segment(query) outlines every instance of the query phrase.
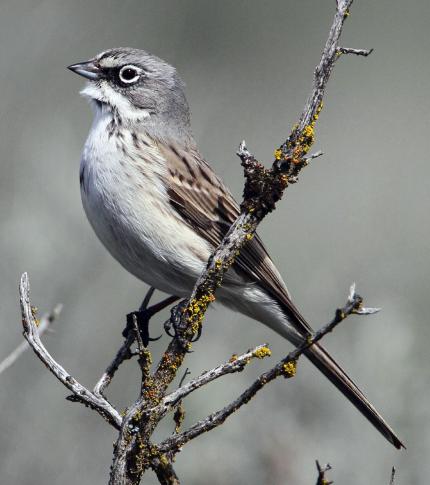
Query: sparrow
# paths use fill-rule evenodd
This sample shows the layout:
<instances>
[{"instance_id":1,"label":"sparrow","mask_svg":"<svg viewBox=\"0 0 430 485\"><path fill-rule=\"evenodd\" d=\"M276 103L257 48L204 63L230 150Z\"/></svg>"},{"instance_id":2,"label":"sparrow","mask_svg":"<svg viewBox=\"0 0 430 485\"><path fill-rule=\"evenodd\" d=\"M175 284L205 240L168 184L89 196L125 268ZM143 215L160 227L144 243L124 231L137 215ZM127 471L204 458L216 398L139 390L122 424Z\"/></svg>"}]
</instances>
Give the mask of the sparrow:
<instances>
[{"instance_id":1,"label":"sparrow","mask_svg":"<svg viewBox=\"0 0 430 485\"><path fill-rule=\"evenodd\" d=\"M98 237L110 253L125 269L147 284L170 295L182 298L188 298L197 279L205 267L208 259L240 212L239 206L227 187L201 155L192 134L190 123L190 111L184 90L184 84L174 68L165 61L142 50L130 48L115 48L101 53L87 61L71 65L69 69L87 79L87 83L81 94L89 100L94 112L94 119L83 150L80 166L80 184L83 206L90 223ZM295 345L299 344L314 331L294 305L283 279L268 254L259 236L255 235L245 246L217 292L217 301L266 325ZM308 358L396 448L403 446L398 437L346 373L320 344L315 344L305 351Z\"/></svg>"}]
</instances>

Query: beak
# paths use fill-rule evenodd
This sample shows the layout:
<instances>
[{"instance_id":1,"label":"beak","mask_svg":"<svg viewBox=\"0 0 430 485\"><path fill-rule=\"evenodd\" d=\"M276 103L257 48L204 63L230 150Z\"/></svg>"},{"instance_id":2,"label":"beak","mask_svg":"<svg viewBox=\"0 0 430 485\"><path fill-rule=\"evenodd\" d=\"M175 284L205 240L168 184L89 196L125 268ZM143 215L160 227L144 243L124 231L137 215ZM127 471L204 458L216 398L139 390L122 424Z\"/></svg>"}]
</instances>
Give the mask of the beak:
<instances>
[{"instance_id":1,"label":"beak","mask_svg":"<svg viewBox=\"0 0 430 485\"><path fill-rule=\"evenodd\" d=\"M102 71L97 65L94 60L89 60L89 61L78 63L68 66L68 69L90 80L99 80L102 76Z\"/></svg>"}]
</instances>

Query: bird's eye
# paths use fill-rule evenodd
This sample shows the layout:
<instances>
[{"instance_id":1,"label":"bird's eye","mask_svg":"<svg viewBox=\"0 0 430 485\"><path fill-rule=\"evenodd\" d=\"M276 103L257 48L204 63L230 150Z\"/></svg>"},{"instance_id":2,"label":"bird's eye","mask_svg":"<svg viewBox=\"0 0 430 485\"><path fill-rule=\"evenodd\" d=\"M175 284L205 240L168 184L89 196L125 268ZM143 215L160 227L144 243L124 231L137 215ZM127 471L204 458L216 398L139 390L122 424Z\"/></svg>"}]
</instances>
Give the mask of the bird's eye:
<instances>
[{"instance_id":1,"label":"bird's eye","mask_svg":"<svg viewBox=\"0 0 430 485\"><path fill-rule=\"evenodd\" d=\"M122 67L120 71L119 72L119 77L121 81L125 84L132 84L136 82L140 77L140 71L141 70L136 67L131 65L127 65L127 66Z\"/></svg>"}]
</instances>

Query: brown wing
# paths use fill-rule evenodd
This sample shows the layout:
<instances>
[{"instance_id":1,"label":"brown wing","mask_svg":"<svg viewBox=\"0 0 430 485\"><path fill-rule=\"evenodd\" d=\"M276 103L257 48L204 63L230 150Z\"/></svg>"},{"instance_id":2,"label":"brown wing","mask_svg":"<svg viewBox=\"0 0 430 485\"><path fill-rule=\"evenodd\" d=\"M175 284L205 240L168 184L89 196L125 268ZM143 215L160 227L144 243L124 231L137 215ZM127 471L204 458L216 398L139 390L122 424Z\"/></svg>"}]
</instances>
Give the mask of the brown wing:
<instances>
[{"instance_id":1,"label":"brown wing","mask_svg":"<svg viewBox=\"0 0 430 485\"><path fill-rule=\"evenodd\" d=\"M196 149L186 149L172 144L168 146L160 143L159 148L167 162L168 178L167 183L171 204L186 222L213 246L217 247L240 212L239 206L229 191ZM303 319L292 303L286 286L269 256L257 233L254 238L245 245L235 263L236 269L261 286L276 300L281 304L289 316L296 317L294 322L300 331L306 333L312 330Z\"/></svg>"}]
</instances>

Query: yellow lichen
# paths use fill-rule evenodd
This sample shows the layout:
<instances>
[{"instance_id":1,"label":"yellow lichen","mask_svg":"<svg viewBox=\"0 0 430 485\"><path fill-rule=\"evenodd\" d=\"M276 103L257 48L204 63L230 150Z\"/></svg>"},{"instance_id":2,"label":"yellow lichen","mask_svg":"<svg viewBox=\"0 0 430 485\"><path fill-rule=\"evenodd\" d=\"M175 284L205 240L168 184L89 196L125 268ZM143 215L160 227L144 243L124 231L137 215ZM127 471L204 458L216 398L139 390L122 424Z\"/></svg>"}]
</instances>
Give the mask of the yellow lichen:
<instances>
[{"instance_id":1,"label":"yellow lichen","mask_svg":"<svg viewBox=\"0 0 430 485\"><path fill-rule=\"evenodd\" d=\"M286 378L290 378L295 376L296 372L297 365L296 361L287 361L283 366L283 373Z\"/></svg>"},{"instance_id":2,"label":"yellow lichen","mask_svg":"<svg viewBox=\"0 0 430 485\"><path fill-rule=\"evenodd\" d=\"M246 234L246 240L248 240L248 241L252 239L254 236L254 234L248 234L250 233Z\"/></svg>"},{"instance_id":3,"label":"yellow lichen","mask_svg":"<svg viewBox=\"0 0 430 485\"><path fill-rule=\"evenodd\" d=\"M191 302L187 309L189 315L187 319L191 326L192 331L195 333L198 331L202 324L206 310L211 302L215 301L215 296L211 293L208 294L204 295L198 299L194 298Z\"/></svg>"},{"instance_id":4,"label":"yellow lichen","mask_svg":"<svg viewBox=\"0 0 430 485\"><path fill-rule=\"evenodd\" d=\"M253 355L257 358L260 359L262 359L266 357L271 356L271 351L267 346L263 346L256 350Z\"/></svg>"},{"instance_id":5,"label":"yellow lichen","mask_svg":"<svg viewBox=\"0 0 430 485\"><path fill-rule=\"evenodd\" d=\"M31 312L36 326L39 327L40 323L40 319L37 318L37 316L38 308L34 306L31 306Z\"/></svg>"},{"instance_id":6,"label":"yellow lichen","mask_svg":"<svg viewBox=\"0 0 430 485\"><path fill-rule=\"evenodd\" d=\"M278 149L276 151L275 149L274 156L276 160L280 160L282 155L282 150Z\"/></svg>"},{"instance_id":7,"label":"yellow lichen","mask_svg":"<svg viewBox=\"0 0 430 485\"><path fill-rule=\"evenodd\" d=\"M219 259L218 258L215 262L215 267L217 270L221 269L222 265L222 261Z\"/></svg>"},{"instance_id":8,"label":"yellow lichen","mask_svg":"<svg viewBox=\"0 0 430 485\"><path fill-rule=\"evenodd\" d=\"M299 157L304 154L308 153L309 150L313 144L315 140L315 133L314 131L315 121L312 121L310 125L305 126L298 140L299 145L298 148L301 153L298 153Z\"/></svg>"}]
</instances>

